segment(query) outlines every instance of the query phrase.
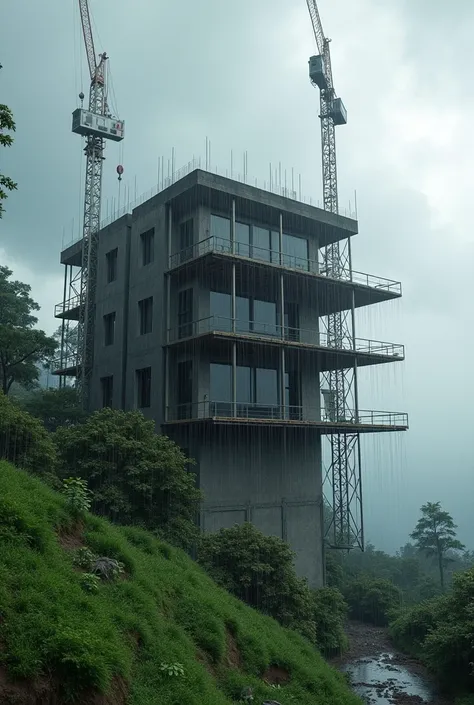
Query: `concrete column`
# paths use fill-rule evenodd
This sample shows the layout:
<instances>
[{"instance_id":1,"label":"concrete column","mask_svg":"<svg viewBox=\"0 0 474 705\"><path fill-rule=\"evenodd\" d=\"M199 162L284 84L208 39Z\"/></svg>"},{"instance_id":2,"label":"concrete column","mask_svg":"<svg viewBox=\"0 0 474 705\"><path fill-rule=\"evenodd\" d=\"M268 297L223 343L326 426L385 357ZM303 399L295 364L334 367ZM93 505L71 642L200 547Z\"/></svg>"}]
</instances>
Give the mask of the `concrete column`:
<instances>
[{"instance_id":1,"label":"concrete column","mask_svg":"<svg viewBox=\"0 0 474 705\"><path fill-rule=\"evenodd\" d=\"M236 368L237 366L236 343L234 340L232 347L232 397L233 417L236 418L237 416L237 399L236 401L237 393L237 387Z\"/></svg>"},{"instance_id":2,"label":"concrete column","mask_svg":"<svg viewBox=\"0 0 474 705\"><path fill-rule=\"evenodd\" d=\"M281 405L282 417L286 419L285 398L285 349L283 346L281 349L281 357L280 370L281 378L280 376L281 384Z\"/></svg>"},{"instance_id":3,"label":"concrete column","mask_svg":"<svg viewBox=\"0 0 474 705\"><path fill-rule=\"evenodd\" d=\"M284 327L285 309L284 286L284 276L282 272L280 275L280 297L279 295L280 303L280 313L281 329L281 333L280 337L284 340Z\"/></svg>"},{"instance_id":4,"label":"concrete column","mask_svg":"<svg viewBox=\"0 0 474 705\"><path fill-rule=\"evenodd\" d=\"M231 217L231 240L232 252L234 255L236 251L235 242L235 199L232 200Z\"/></svg>"},{"instance_id":5,"label":"concrete column","mask_svg":"<svg viewBox=\"0 0 474 705\"><path fill-rule=\"evenodd\" d=\"M279 220L279 262L281 266L283 262L283 217L282 213L280 213Z\"/></svg>"},{"instance_id":6,"label":"concrete column","mask_svg":"<svg viewBox=\"0 0 474 705\"><path fill-rule=\"evenodd\" d=\"M61 340L60 363L60 367L63 368L64 358L64 353L63 355L64 348L65 326L64 310L65 306L67 287L67 265L65 265L64 270L64 276L63 299L63 316L61 326ZM61 389L64 385L65 379L63 375L59 375L59 386Z\"/></svg>"},{"instance_id":7,"label":"concrete column","mask_svg":"<svg viewBox=\"0 0 474 705\"><path fill-rule=\"evenodd\" d=\"M165 421L169 421L169 393L170 363L170 351L169 347L165 347L165 369L164 392L164 405L165 403L164 415ZM170 313L171 309L171 273L166 274L166 304L165 327L165 340L169 345L169 331L171 323L171 317ZM168 206L168 266L171 267L171 248L172 226L172 208L170 204Z\"/></svg>"},{"instance_id":8,"label":"concrete column","mask_svg":"<svg viewBox=\"0 0 474 705\"><path fill-rule=\"evenodd\" d=\"M232 332L235 333L236 329L236 266L234 262L232 265L232 270L231 293L231 304L232 326Z\"/></svg>"},{"instance_id":9,"label":"concrete column","mask_svg":"<svg viewBox=\"0 0 474 705\"><path fill-rule=\"evenodd\" d=\"M168 225L167 250L168 264L168 268L171 268L171 257L172 251L171 253L172 245L172 209L171 204L168 204Z\"/></svg>"}]
</instances>

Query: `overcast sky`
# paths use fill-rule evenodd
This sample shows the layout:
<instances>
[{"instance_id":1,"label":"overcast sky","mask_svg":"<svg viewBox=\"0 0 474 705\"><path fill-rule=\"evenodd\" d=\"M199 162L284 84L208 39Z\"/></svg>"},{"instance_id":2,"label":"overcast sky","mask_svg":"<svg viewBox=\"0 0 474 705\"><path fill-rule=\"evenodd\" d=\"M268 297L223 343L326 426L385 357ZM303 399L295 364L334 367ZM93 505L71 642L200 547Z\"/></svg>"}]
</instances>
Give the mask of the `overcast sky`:
<instances>
[{"instance_id":1,"label":"overcast sky","mask_svg":"<svg viewBox=\"0 0 474 705\"><path fill-rule=\"evenodd\" d=\"M407 361L401 365L362 371L360 383L360 408L409 411L411 429L403 438L387 435L363 439L366 536L385 550L397 550L415 524L421 503L440 500L459 525L460 538L474 548L471 520L474 494L472 345L474 341L471 279L474 259L471 219L474 151L472 69L474 65L474 2L465 0L319 0L326 35L330 37L335 85L349 112L349 125L338 129L338 167L341 207L354 206L354 191L357 196L360 233L353 244L355 269L403 281L404 300L359 313L357 336L407 344ZM230 170L231 148L236 170L241 168L243 151L248 150L248 175L267 180L270 162L302 176L302 193L316 202L321 196L318 94L309 83L307 61L316 48L305 0L183 0L179 3L160 0L89 0L98 34L97 49L108 53L119 114L127 123L123 148L108 145L104 173L103 217L118 199L117 163L125 165L123 185L133 197L156 185L158 157L170 158L174 146L176 167L205 152L206 135L212 142L212 166ZM57 326L51 311L62 296L61 244L79 234L84 168L80 139L70 132L71 113L88 84L76 0L2 0L0 101L12 107L17 124L16 144L2 157L1 170L16 179L20 189L9 197L0 227L0 260L13 268L16 277L30 283L41 307L40 324L50 332Z\"/></svg>"}]
</instances>

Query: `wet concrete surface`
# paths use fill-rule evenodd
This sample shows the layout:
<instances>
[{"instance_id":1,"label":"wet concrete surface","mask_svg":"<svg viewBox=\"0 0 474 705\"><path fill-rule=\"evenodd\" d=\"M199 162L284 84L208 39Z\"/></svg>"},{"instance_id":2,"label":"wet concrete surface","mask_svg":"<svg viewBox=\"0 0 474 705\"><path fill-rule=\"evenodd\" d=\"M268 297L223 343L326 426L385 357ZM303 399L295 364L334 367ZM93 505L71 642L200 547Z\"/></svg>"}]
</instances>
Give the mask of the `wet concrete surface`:
<instances>
[{"instance_id":1,"label":"wet concrete surface","mask_svg":"<svg viewBox=\"0 0 474 705\"><path fill-rule=\"evenodd\" d=\"M340 657L334 659L332 664L340 670L348 674L355 691L368 705L447 705L452 705L452 701L444 699L438 692L432 678L421 663L397 651L391 643L386 629L349 621L346 631L350 645L349 650Z\"/></svg>"}]
</instances>

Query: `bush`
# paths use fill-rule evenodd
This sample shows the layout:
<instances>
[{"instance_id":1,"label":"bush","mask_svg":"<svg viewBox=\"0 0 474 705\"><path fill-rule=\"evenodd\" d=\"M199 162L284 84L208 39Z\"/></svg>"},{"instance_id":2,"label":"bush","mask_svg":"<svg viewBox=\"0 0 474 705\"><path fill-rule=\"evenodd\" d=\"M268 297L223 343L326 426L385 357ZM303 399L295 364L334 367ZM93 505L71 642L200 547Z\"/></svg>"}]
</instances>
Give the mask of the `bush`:
<instances>
[{"instance_id":1,"label":"bush","mask_svg":"<svg viewBox=\"0 0 474 705\"><path fill-rule=\"evenodd\" d=\"M176 444L166 437L155 434L154 422L148 420L138 411L125 412L111 409L104 409L94 413L82 424L59 428L54 434L59 460L59 474L64 478L72 474L86 481L93 494L92 511L106 517L119 524L140 525L150 530L156 530L163 538L187 549L197 538L195 520L202 493L195 487L195 476L186 469L189 461Z\"/></svg>"},{"instance_id":2,"label":"bush","mask_svg":"<svg viewBox=\"0 0 474 705\"><path fill-rule=\"evenodd\" d=\"M0 391L0 459L7 460L17 466L38 474L49 475L54 469L56 462L56 454L55 447L49 435L39 420L24 411Z\"/></svg>"},{"instance_id":3,"label":"bush","mask_svg":"<svg viewBox=\"0 0 474 705\"><path fill-rule=\"evenodd\" d=\"M348 607L341 593L335 588L326 587L313 592L313 616L316 628L316 642L320 650L327 656L331 656L346 649L348 644L344 629L344 623L347 615Z\"/></svg>"},{"instance_id":4,"label":"bush","mask_svg":"<svg viewBox=\"0 0 474 705\"><path fill-rule=\"evenodd\" d=\"M305 581L297 577L293 567L294 555L288 544L275 536L266 536L249 522L202 536L199 545L198 560L213 578L226 589L249 605L278 620L282 625L296 629L315 642L316 636L314 616L314 605L311 593Z\"/></svg>"},{"instance_id":5,"label":"bush","mask_svg":"<svg viewBox=\"0 0 474 705\"><path fill-rule=\"evenodd\" d=\"M440 600L435 599L430 601L426 601L400 613L399 616L390 623L390 634L396 645L404 651L416 657L422 657L424 650L424 645L426 637L436 624L438 618L439 606Z\"/></svg>"},{"instance_id":6,"label":"bush","mask_svg":"<svg viewBox=\"0 0 474 705\"><path fill-rule=\"evenodd\" d=\"M344 596L348 604L351 618L381 626L386 626L393 615L400 606L402 598L401 591L390 581L383 579L373 579L361 577L346 584L344 591Z\"/></svg>"}]
</instances>

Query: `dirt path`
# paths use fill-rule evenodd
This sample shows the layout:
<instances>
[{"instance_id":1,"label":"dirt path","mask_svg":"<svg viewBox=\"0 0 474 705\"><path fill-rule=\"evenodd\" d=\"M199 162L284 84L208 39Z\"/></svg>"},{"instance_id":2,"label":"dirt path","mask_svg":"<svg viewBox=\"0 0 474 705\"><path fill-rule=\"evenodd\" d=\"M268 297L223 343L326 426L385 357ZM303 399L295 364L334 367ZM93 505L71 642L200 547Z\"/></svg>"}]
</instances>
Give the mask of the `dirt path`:
<instances>
[{"instance_id":1,"label":"dirt path","mask_svg":"<svg viewBox=\"0 0 474 705\"><path fill-rule=\"evenodd\" d=\"M430 705L452 705L452 701L444 698L436 693L436 685L424 666L414 659L401 653L394 648L385 629L358 622L348 622L346 629L350 644L349 650L340 657L336 657L332 662L337 668L365 674L371 672L377 674L368 682L360 681L354 683L367 699L368 703L392 703L396 705L412 705L426 703ZM421 694L420 686L425 691Z\"/></svg>"}]
</instances>

